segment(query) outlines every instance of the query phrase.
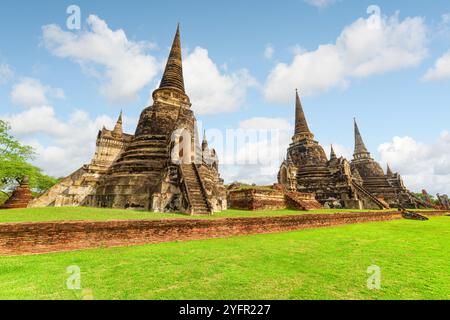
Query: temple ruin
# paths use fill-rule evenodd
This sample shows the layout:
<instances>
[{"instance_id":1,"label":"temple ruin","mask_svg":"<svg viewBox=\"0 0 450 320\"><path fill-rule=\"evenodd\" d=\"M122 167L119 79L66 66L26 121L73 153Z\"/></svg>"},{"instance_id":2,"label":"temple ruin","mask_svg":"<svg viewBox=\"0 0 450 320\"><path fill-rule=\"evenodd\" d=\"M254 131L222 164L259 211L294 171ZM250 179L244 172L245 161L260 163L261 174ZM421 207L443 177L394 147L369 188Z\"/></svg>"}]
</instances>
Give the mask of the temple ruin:
<instances>
[{"instance_id":1,"label":"temple ruin","mask_svg":"<svg viewBox=\"0 0 450 320\"><path fill-rule=\"evenodd\" d=\"M355 146L353 158L351 164L352 172L361 177L359 183L374 196L384 201L391 207L416 208L424 204L406 188L399 173L393 173L388 164L386 175L379 163L372 158L364 143L358 126L355 119L354 123L355 137Z\"/></svg>"},{"instance_id":2,"label":"temple ruin","mask_svg":"<svg viewBox=\"0 0 450 320\"><path fill-rule=\"evenodd\" d=\"M178 26L166 66L159 88L153 92L153 104L142 111L134 136L122 132L122 114L112 132L104 128L98 133L97 146L94 158L90 164L84 166L49 190L33 202L31 206L85 206L147 210L159 212L182 212L190 214L209 214L227 209L226 191L218 170L218 159L214 149L210 149L205 136L201 145L198 138L197 124L189 98L185 91L183 75L180 34Z\"/></svg>"},{"instance_id":3,"label":"temple ruin","mask_svg":"<svg viewBox=\"0 0 450 320\"><path fill-rule=\"evenodd\" d=\"M391 207L398 207L415 208L420 205L419 201L406 189L399 174L395 174L390 171L385 175L379 164L372 159L363 142L358 128L355 121L355 150L354 159L350 162L342 157L338 158L332 146L329 160L321 145L314 139L314 135L310 130L304 112L298 92L296 92L295 132L288 150L286 160L282 163L278 175L278 182L288 190L306 193L314 193L317 200L326 207L335 208L374 209L387 209Z\"/></svg>"},{"instance_id":4,"label":"temple ruin","mask_svg":"<svg viewBox=\"0 0 450 320\"><path fill-rule=\"evenodd\" d=\"M160 212L182 212L190 214L210 214L227 209L227 193L219 173L219 162L215 150L210 148L205 134L201 143L198 137L197 121L191 108L190 98L185 91L181 50L180 31L178 26L159 88L153 92L153 104L142 111L134 135L123 133L122 112L113 130L103 129L98 133L93 160L62 180L29 205L33 207L56 206L84 206L146 210ZM352 161L337 156L332 146L329 158L309 128L298 92L295 94L295 131L285 159L279 170L278 181L283 190L264 194L260 193L236 192L234 203L252 208L257 207L263 198L267 198L267 206L317 207L318 203L329 208L375 209L427 207L427 203L417 198L406 188L400 175L388 168L386 175L380 165L371 156L364 143L355 119L355 149Z\"/></svg>"},{"instance_id":5,"label":"temple ruin","mask_svg":"<svg viewBox=\"0 0 450 320\"><path fill-rule=\"evenodd\" d=\"M0 209L15 209L26 208L32 200L33 196L29 186L29 178L25 176L21 180L18 186L14 190L11 195L4 204L0 206Z\"/></svg>"}]
</instances>

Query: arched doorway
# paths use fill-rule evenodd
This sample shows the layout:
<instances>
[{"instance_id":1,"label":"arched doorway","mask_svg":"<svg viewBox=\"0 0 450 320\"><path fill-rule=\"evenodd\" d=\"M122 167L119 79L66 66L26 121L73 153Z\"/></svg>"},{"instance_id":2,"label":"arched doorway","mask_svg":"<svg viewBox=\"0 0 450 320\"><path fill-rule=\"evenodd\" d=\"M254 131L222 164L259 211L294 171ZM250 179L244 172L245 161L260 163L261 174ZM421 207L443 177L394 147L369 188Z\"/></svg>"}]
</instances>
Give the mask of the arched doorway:
<instances>
[{"instance_id":1,"label":"arched doorway","mask_svg":"<svg viewBox=\"0 0 450 320\"><path fill-rule=\"evenodd\" d=\"M286 185L288 181L288 177L287 168L283 166L281 169L280 174L280 184Z\"/></svg>"}]
</instances>

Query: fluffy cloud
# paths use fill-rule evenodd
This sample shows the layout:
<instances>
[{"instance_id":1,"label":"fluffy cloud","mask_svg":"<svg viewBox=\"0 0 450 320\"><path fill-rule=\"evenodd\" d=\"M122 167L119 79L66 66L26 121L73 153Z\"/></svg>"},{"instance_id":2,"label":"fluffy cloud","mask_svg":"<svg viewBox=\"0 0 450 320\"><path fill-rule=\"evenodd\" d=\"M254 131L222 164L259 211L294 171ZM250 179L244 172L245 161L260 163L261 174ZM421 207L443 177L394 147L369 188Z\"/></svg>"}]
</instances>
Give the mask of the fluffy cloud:
<instances>
[{"instance_id":1,"label":"fluffy cloud","mask_svg":"<svg viewBox=\"0 0 450 320\"><path fill-rule=\"evenodd\" d=\"M6 116L2 117L11 124L13 134L18 137L25 143L34 147L37 154L35 164L41 168L47 173L56 176L65 176L82 165L89 162L93 155L95 147L95 138L99 129L105 126L112 128L114 124L113 119L107 116L100 116L92 120L85 111L77 110L70 114L69 119L66 121L57 117L53 108L49 106L42 106L32 108L12 116Z\"/></svg>"},{"instance_id":2,"label":"fluffy cloud","mask_svg":"<svg viewBox=\"0 0 450 320\"><path fill-rule=\"evenodd\" d=\"M0 85L4 84L14 77L14 72L10 66L6 64L0 64Z\"/></svg>"},{"instance_id":3,"label":"fluffy cloud","mask_svg":"<svg viewBox=\"0 0 450 320\"><path fill-rule=\"evenodd\" d=\"M427 144L419 142L410 137L394 137L391 141L380 145L378 149L380 153L383 164L389 163L392 169L399 172L403 177L407 186L413 190L420 191L424 188L431 193L450 193L449 184L450 186L450 132L444 131L434 144Z\"/></svg>"},{"instance_id":4,"label":"fluffy cloud","mask_svg":"<svg viewBox=\"0 0 450 320\"><path fill-rule=\"evenodd\" d=\"M321 8L325 8L335 3L337 1L335 0L305 0L305 2L316 7Z\"/></svg>"},{"instance_id":5,"label":"fluffy cloud","mask_svg":"<svg viewBox=\"0 0 450 320\"><path fill-rule=\"evenodd\" d=\"M140 90L155 81L166 60L160 62L153 56L147 53L148 49L154 47L152 43L130 41L123 30L111 30L105 22L95 15L91 15L87 20L88 29L80 33L65 31L56 25L48 25L43 27L43 42L46 48L57 57L71 59L79 64L84 72L93 77L100 80L100 93L114 102L132 101L136 99ZM234 111L244 103L246 94L248 88L256 85L256 81L250 76L248 70L244 69L233 72L222 71L210 58L206 49L198 47L185 58L184 65L186 87L193 103L194 110L200 114Z\"/></svg>"},{"instance_id":6,"label":"fluffy cloud","mask_svg":"<svg viewBox=\"0 0 450 320\"><path fill-rule=\"evenodd\" d=\"M226 140L221 143L215 143L216 150L220 158L222 176L227 183L237 181L250 184L255 183L259 185L271 185L277 181L277 175L281 164L286 157L286 151L292 141L292 136L294 131L294 127L287 119L283 118L254 117L240 122L238 128L224 135L223 132L218 138L214 136L214 141L221 141L222 138ZM333 144L334 149L338 157L343 156L348 159L351 159L353 153L351 149L345 146L338 144ZM331 149L326 148L328 155ZM207 132L208 137L212 136Z\"/></svg>"},{"instance_id":7,"label":"fluffy cloud","mask_svg":"<svg viewBox=\"0 0 450 320\"><path fill-rule=\"evenodd\" d=\"M13 134L22 137L27 137L40 133L54 137L60 137L67 133L68 129L67 125L57 119L54 110L51 106L47 106L43 105L43 106L34 107L20 113L12 115L6 117L6 119L11 125Z\"/></svg>"},{"instance_id":8,"label":"fluffy cloud","mask_svg":"<svg viewBox=\"0 0 450 320\"><path fill-rule=\"evenodd\" d=\"M47 173L56 176L65 176L91 159L95 148L95 139L98 130L105 126L112 128L114 124L113 118L104 115L91 119L85 111L75 110L69 116L67 121L57 116L53 107L47 104L51 95L61 97L61 91L43 85L37 80L26 78L14 86L11 96L15 102L28 108L22 112L11 115L4 115L0 117L10 123L12 134L20 139L23 143L33 146L38 154L34 163Z\"/></svg>"},{"instance_id":9,"label":"fluffy cloud","mask_svg":"<svg viewBox=\"0 0 450 320\"><path fill-rule=\"evenodd\" d=\"M419 17L409 18L400 21L397 14L391 17L380 17L378 23L371 18L366 19L360 18L343 30L334 44L328 44L320 45L316 50L296 53L291 64L278 63L269 74L264 91L265 98L270 101L284 103L290 101L292 89L298 87L304 95L313 95L335 87L345 88L353 78L361 78L409 67L417 66L427 55L426 42L426 34L427 30L423 18Z\"/></svg>"},{"instance_id":10,"label":"fluffy cloud","mask_svg":"<svg viewBox=\"0 0 450 320\"><path fill-rule=\"evenodd\" d=\"M53 88L49 86L45 86L41 84L38 80L30 78L23 78L18 84L14 85L13 89L11 93L11 99L14 104L25 107L29 107L40 106L48 104L47 96L54 98L64 99L65 95L63 90L59 88Z\"/></svg>"},{"instance_id":11,"label":"fluffy cloud","mask_svg":"<svg viewBox=\"0 0 450 320\"><path fill-rule=\"evenodd\" d=\"M447 52L436 61L434 67L428 69L422 79L425 81L442 80L446 79L450 79L450 50Z\"/></svg>"},{"instance_id":12,"label":"fluffy cloud","mask_svg":"<svg viewBox=\"0 0 450 320\"><path fill-rule=\"evenodd\" d=\"M256 81L245 68L231 73L225 71L221 72L217 65L211 60L206 49L197 46L192 52L188 54L183 63L186 90L191 99L194 111L200 114L206 114L236 111L245 101L246 95L248 88L257 85Z\"/></svg>"},{"instance_id":13,"label":"fluffy cloud","mask_svg":"<svg viewBox=\"0 0 450 320\"><path fill-rule=\"evenodd\" d=\"M135 42L128 39L124 31L120 29L115 31L110 29L105 21L94 15L87 18L88 30L79 33L64 31L57 25L47 25L43 27L43 42L46 48L54 55L61 58L68 58L80 64L83 70L90 75L100 79L100 91L102 95L115 102L135 100L139 91L151 81L160 70L160 66L154 57L145 53L153 45L143 42Z\"/></svg>"},{"instance_id":14,"label":"fluffy cloud","mask_svg":"<svg viewBox=\"0 0 450 320\"><path fill-rule=\"evenodd\" d=\"M276 182L278 170L286 154L286 150L291 140L293 128L287 119L279 118L273 118L257 117L242 121L238 128L226 134L226 140L223 148L217 150L220 158L223 178L228 182L237 181L248 183L266 184L269 185Z\"/></svg>"}]
</instances>

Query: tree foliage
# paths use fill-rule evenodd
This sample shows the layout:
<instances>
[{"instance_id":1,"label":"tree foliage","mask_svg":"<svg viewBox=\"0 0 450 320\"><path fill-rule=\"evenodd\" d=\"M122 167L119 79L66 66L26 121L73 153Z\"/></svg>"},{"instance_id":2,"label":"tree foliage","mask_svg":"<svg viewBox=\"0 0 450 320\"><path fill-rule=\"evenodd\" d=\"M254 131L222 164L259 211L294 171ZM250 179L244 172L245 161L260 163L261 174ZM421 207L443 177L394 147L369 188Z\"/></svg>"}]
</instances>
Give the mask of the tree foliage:
<instances>
[{"instance_id":1,"label":"tree foliage","mask_svg":"<svg viewBox=\"0 0 450 320\"><path fill-rule=\"evenodd\" d=\"M4 121L0 119L0 189L5 190L9 189L18 183L25 176L29 176L30 187L34 189L38 192L44 191L52 186L56 183L56 179L46 175L38 168L29 163L28 161L33 160L35 154L33 149L29 146L24 146L15 138L9 134L10 126Z\"/></svg>"}]
</instances>

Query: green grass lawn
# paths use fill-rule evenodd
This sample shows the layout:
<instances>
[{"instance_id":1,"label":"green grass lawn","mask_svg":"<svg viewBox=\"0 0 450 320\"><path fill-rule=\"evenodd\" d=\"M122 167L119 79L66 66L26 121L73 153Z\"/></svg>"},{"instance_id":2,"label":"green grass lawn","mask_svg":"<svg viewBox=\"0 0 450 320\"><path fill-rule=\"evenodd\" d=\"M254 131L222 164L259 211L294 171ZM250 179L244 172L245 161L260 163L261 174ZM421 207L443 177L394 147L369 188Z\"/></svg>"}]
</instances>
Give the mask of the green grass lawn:
<instances>
[{"instance_id":1,"label":"green grass lawn","mask_svg":"<svg viewBox=\"0 0 450 320\"><path fill-rule=\"evenodd\" d=\"M210 216L191 216L173 213L157 213L142 211L125 210L115 209L105 209L78 207L67 207L59 208L50 207L46 208L19 209L11 210L6 210L0 211L0 223L26 222L35 221L71 221L88 220L95 221L118 220L149 219L170 219L172 218L207 219L237 217L248 217L271 216L288 215L309 214L313 214L317 213L326 214L342 212L357 212L361 210L347 210L326 209L307 211L286 210L264 211L229 210Z\"/></svg>"},{"instance_id":2,"label":"green grass lawn","mask_svg":"<svg viewBox=\"0 0 450 320\"><path fill-rule=\"evenodd\" d=\"M81 268L81 287L92 293L94 299L450 299L450 217L437 217L425 222L406 220L360 224L276 234L247 236L218 239L127 247L98 249L41 255L0 258L0 299L77 299L81 297L81 290L68 290L65 285L67 277L66 268L75 264ZM372 265L380 266L382 274L381 290L367 290L367 268Z\"/></svg>"}]
</instances>

